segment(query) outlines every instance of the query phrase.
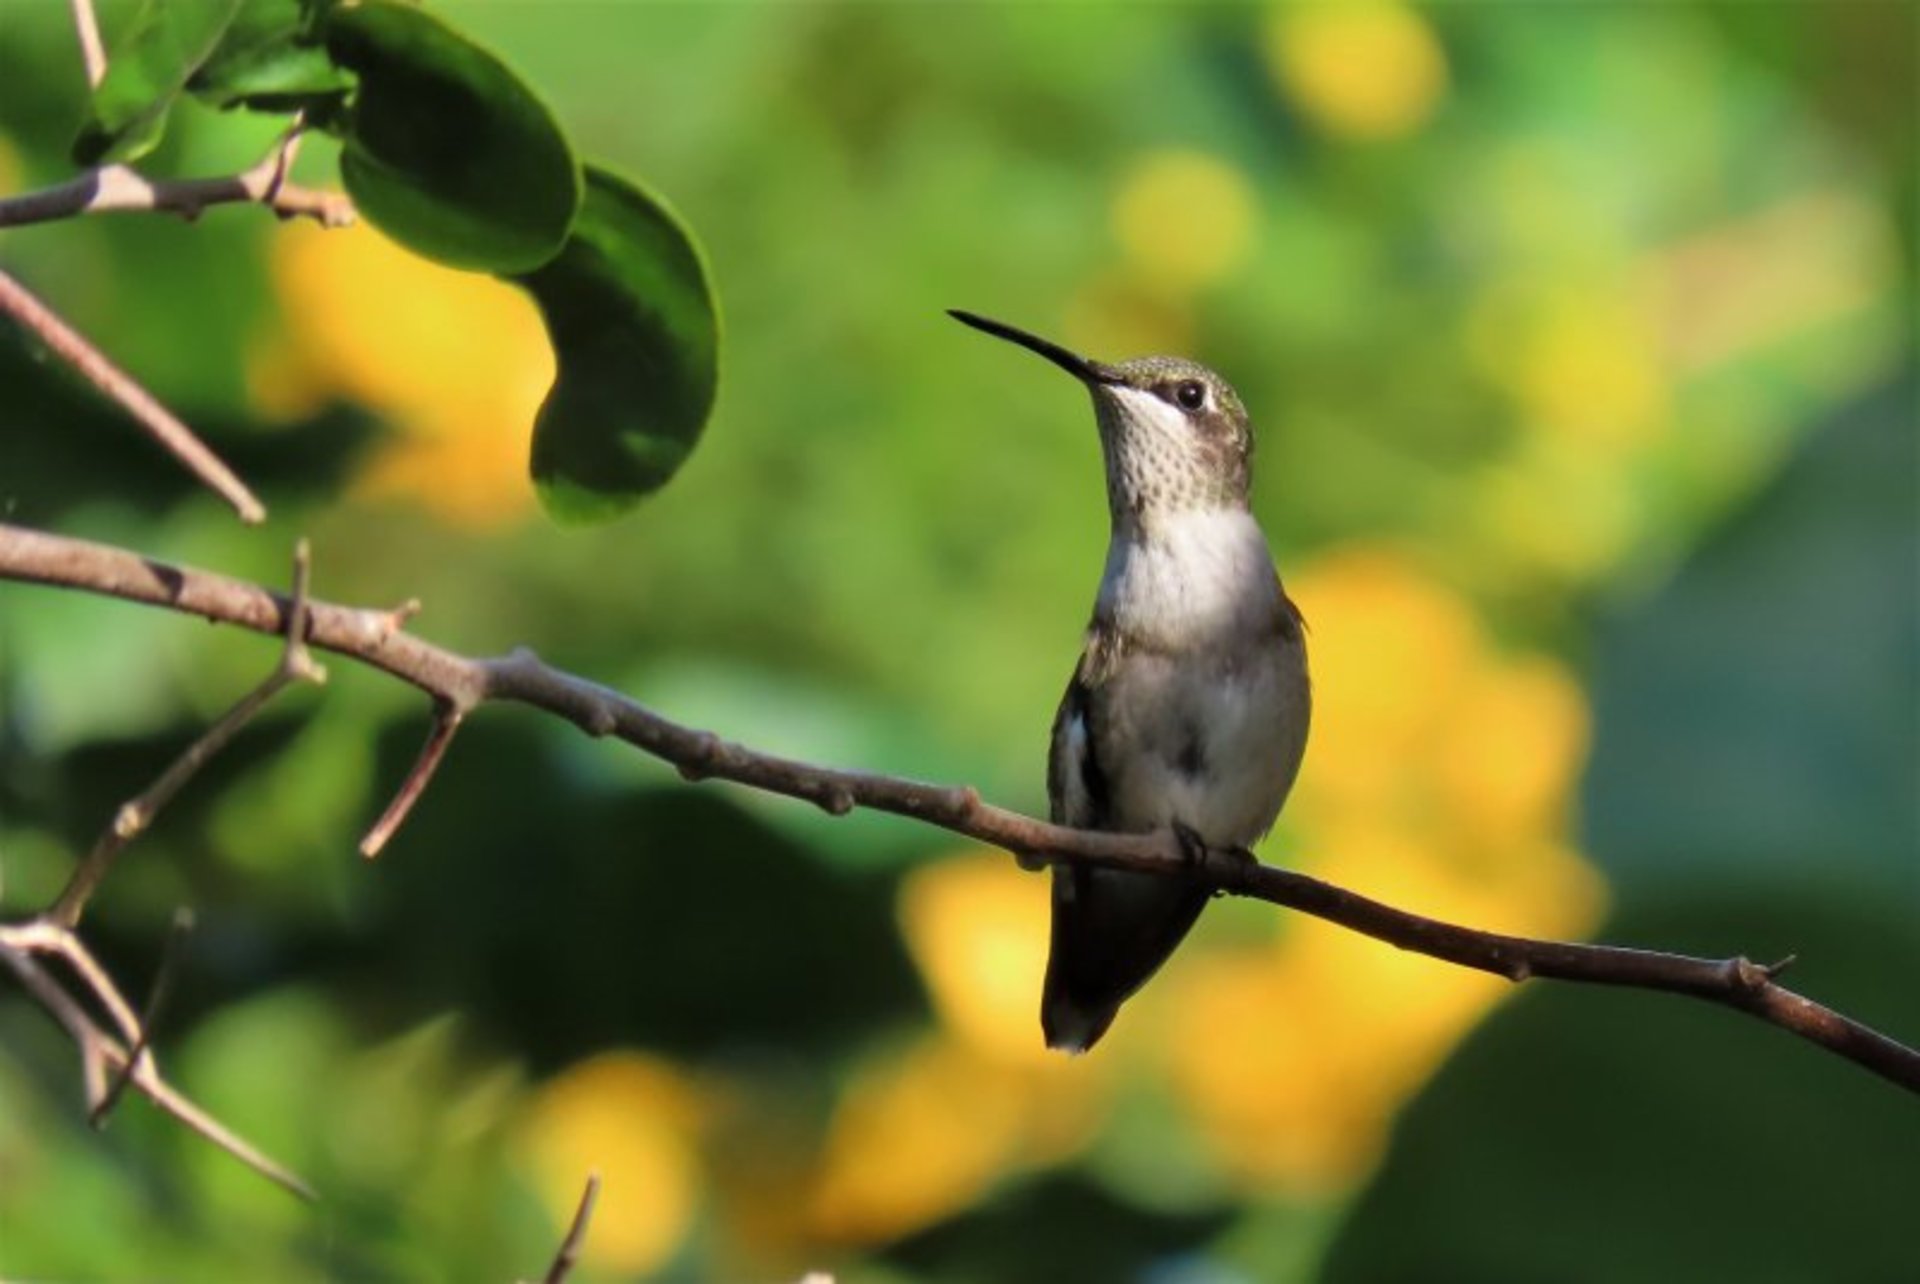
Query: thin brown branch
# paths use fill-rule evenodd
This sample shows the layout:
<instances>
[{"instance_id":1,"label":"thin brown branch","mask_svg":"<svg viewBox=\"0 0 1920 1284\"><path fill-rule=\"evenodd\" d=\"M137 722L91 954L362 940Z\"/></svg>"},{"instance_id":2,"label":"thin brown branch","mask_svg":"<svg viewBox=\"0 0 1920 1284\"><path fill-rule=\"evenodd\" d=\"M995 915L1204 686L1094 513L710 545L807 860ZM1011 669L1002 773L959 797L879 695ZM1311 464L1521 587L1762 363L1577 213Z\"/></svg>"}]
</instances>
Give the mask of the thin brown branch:
<instances>
[{"instance_id":1,"label":"thin brown branch","mask_svg":"<svg viewBox=\"0 0 1920 1284\"><path fill-rule=\"evenodd\" d=\"M159 444L183 464L189 472L233 506L243 521L254 525L265 519L265 508L229 467L186 426L133 378L113 363L107 356L4 270L0 270L0 311L12 317L107 396L123 407Z\"/></svg>"},{"instance_id":2,"label":"thin brown branch","mask_svg":"<svg viewBox=\"0 0 1920 1284\"><path fill-rule=\"evenodd\" d=\"M107 70L107 60L98 22L91 0L71 0L71 9L84 70L89 88L98 88Z\"/></svg>"},{"instance_id":3,"label":"thin brown branch","mask_svg":"<svg viewBox=\"0 0 1920 1284\"><path fill-rule=\"evenodd\" d=\"M542 1284L564 1284L577 1264L600 1190L601 1178L597 1171L588 1174L582 1195L567 1232L542 1280Z\"/></svg>"},{"instance_id":4,"label":"thin brown branch","mask_svg":"<svg viewBox=\"0 0 1920 1284\"><path fill-rule=\"evenodd\" d=\"M33 957L35 953L57 953L71 962L69 947L50 948L47 933L64 934L73 949L85 954L72 934L49 923L37 923L0 926L0 959L39 1006L67 1031L81 1055L90 1115L97 1112L105 1094L108 1073L126 1076L140 1093L173 1118L257 1172L303 1198L314 1199L314 1192L297 1175L268 1157L177 1091L162 1077L151 1055L140 1056L99 1028L82 1004L64 989Z\"/></svg>"},{"instance_id":5,"label":"thin brown branch","mask_svg":"<svg viewBox=\"0 0 1920 1284\"><path fill-rule=\"evenodd\" d=\"M415 763L387 808L362 839L358 851L368 860L376 858L405 820L437 770L465 715L465 709L446 699L437 699L429 737Z\"/></svg>"},{"instance_id":6,"label":"thin brown branch","mask_svg":"<svg viewBox=\"0 0 1920 1284\"><path fill-rule=\"evenodd\" d=\"M90 170L58 184L0 199L0 229L110 212L160 212L192 220L211 207L229 204L253 204L265 207L282 219L309 218L326 228L343 228L356 221L350 198L341 193L307 188L287 181L300 132L296 126L260 161L239 174L181 179L153 179L126 165L112 165Z\"/></svg>"},{"instance_id":7,"label":"thin brown branch","mask_svg":"<svg viewBox=\"0 0 1920 1284\"><path fill-rule=\"evenodd\" d=\"M391 613L313 602L310 641L409 682L439 700L467 709L489 700L524 704L560 716L594 736L614 736L670 763L692 778L713 777L814 803L837 815L857 806L913 818L1031 858L1052 862L1074 861L1195 878L1210 887L1308 913L1401 948L1518 981L1539 977L1678 993L1728 1006L1799 1036L1908 1089L1920 1093L1920 1052L1779 985L1769 969L1741 958L1719 960L1600 945L1537 940L1481 931L1406 912L1300 873L1259 864L1245 853L1215 851L1191 860L1171 833L1119 834L1063 828L985 803L969 788L930 785L874 774L833 769L765 754L673 722L609 689L546 665L527 650L496 659L469 658L392 628ZM283 631L291 604L266 588L205 571L164 565L114 547L0 524L0 577L121 597L267 633Z\"/></svg>"},{"instance_id":8,"label":"thin brown branch","mask_svg":"<svg viewBox=\"0 0 1920 1284\"><path fill-rule=\"evenodd\" d=\"M305 640L310 562L307 541L297 543L294 559L293 590L287 615L286 642L275 668L186 749L145 791L121 806L79 865L46 916L50 921L69 929L77 927L90 899L122 851L145 830L185 784L231 742L269 700L294 682L324 683L327 673L312 657Z\"/></svg>"}]
</instances>

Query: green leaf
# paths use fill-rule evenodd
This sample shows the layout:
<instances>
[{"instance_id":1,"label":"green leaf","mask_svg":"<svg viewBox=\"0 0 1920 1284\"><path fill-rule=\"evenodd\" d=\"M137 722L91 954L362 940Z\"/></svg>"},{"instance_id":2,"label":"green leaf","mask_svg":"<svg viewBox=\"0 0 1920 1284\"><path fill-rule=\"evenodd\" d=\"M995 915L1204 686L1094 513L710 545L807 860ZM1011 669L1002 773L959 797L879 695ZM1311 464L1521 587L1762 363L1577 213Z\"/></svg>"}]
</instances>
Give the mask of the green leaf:
<instances>
[{"instance_id":1,"label":"green leaf","mask_svg":"<svg viewBox=\"0 0 1920 1284\"><path fill-rule=\"evenodd\" d=\"M704 263L689 233L666 205L625 180L589 165L585 201L565 248L551 263L514 279L531 292L542 312L557 359L557 377L536 419L530 468L543 504L554 519L578 524L614 518L668 481L692 451L712 408L718 381L719 319Z\"/></svg>"},{"instance_id":2,"label":"green leaf","mask_svg":"<svg viewBox=\"0 0 1920 1284\"><path fill-rule=\"evenodd\" d=\"M334 65L326 52L307 33L308 24L298 0L243 0L240 10L213 53L188 80L187 89L208 104L222 108L240 106L269 111L289 111L313 104L312 100L339 97L352 87L352 78Z\"/></svg>"},{"instance_id":3,"label":"green leaf","mask_svg":"<svg viewBox=\"0 0 1920 1284\"><path fill-rule=\"evenodd\" d=\"M239 9L241 0L146 0L123 39L108 53L108 70L92 95L89 115L72 147L75 163L88 166L129 161L148 153L161 139L170 106L196 70L211 55Z\"/></svg>"},{"instance_id":4,"label":"green leaf","mask_svg":"<svg viewBox=\"0 0 1920 1284\"><path fill-rule=\"evenodd\" d=\"M505 273L529 271L557 254L581 204L581 178L569 145L545 105L500 61L425 12L380 0L331 11L323 29L332 61L357 73L360 85L342 121L341 176L358 210L394 239L425 256L456 267Z\"/></svg>"}]
</instances>

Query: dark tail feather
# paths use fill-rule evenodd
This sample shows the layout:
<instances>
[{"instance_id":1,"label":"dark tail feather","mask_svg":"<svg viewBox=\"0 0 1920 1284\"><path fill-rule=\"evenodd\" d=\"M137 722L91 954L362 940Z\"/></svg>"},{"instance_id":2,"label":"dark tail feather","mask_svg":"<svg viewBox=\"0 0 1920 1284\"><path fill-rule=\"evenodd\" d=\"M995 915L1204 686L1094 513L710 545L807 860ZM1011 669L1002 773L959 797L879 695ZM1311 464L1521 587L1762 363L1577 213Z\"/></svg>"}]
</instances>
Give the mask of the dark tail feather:
<instances>
[{"instance_id":1,"label":"dark tail feather","mask_svg":"<svg viewBox=\"0 0 1920 1284\"><path fill-rule=\"evenodd\" d=\"M1086 1052L1105 1034L1121 1005L1159 969L1191 928L1210 897L1208 891L1171 878L1136 872L1063 865L1055 868L1051 944L1040 1018L1048 1047L1073 1053Z\"/></svg>"},{"instance_id":2,"label":"dark tail feather","mask_svg":"<svg viewBox=\"0 0 1920 1284\"><path fill-rule=\"evenodd\" d=\"M1068 996L1049 989L1043 1001L1041 1019L1047 1048L1076 1055L1088 1051L1106 1033L1118 1011L1118 1004L1099 1008L1081 1005Z\"/></svg>"}]
</instances>

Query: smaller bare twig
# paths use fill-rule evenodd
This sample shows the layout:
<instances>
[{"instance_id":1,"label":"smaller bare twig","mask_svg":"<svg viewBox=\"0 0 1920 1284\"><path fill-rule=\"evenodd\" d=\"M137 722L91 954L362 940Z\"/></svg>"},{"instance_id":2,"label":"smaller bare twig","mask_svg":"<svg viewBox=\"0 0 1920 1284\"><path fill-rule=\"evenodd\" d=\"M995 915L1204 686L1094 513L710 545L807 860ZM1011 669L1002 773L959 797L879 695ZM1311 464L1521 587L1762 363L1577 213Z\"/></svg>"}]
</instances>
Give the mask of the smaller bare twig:
<instances>
[{"instance_id":1,"label":"smaller bare twig","mask_svg":"<svg viewBox=\"0 0 1920 1284\"><path fill-rule=\"evenodd\" d=\"M106 72L107 61L98 23L91 0L71 0L71 8L83 64L89 88L98 88Z\"/></svg>"},{"instance_id":2,"label":"smaller bare twig","mask_svg":"<svg viewBox=\"0 0 1920 1284\"><path fill-rule=\"evenodd\" d=\"M564 1284L578 1261L592 1215L597 1201L602 1179L596 1170L588 1174L582 1195L568 1230L542 1279L540 1284Z\"/></svg>"},{"instance_id":3,"label":"smaller bare twig","mask_svg":"<svg viewBox=\"0 0 1920 1284\"><path fill-rule=\"evenodd\" d=\"M177 1121L258 1173L299 1197L310 1202L319 1198L313 1188L289 1169L271 1159L176 1090L152 1068L150 1059L133 1070L133 1084L158 1107ZM127 1063L126 1053L108 1040L105 1049L107 1058L119 1066Z\"/></svg>"},{"instance_id":4,"label":"smaller bare twig","mask_svg":"<svg viewBox=\"0 0 1920 1284\"><path fill-rule=\"evenodd\" d=\"M172 973L181 944L193 926L193 914L183 906L176 911L163 945L159 963L147 1002L139 1019L137 1036L128 1052L128 1058L122 1070L96 1098L88 1120L94 1128L101 1128L132 1081L134 1068L146 1062L148 1049L158 1017L170 991Z\"/></svg>"},{"instance_id":5,"label":"smaller bare twig","mask_svg":"<svg viewBox=\"0 0 1920 1284\"><path fill-rule=\"evenodd\" d=\"M244 483L194 433L135 380L8 273L0 269L0 311L10 315L107 396L122 406L143 428L197 478L233 506L243 521L254 525L265 519L265 508Z\"/></svg>"},{"instance_id":6,"label":"smaller bare twig","mask_svg":"<svg viewBox=\"0 0 1920 1284\"><path fill-rule=\"evenodd\" d=\"M427 742L387 808L362 839L359 849L362 856L370 860L378 856L406 819L431 780L465 717L466 708L451 700L437 699L434 706L434 718Z\"/></svg>"},{"instance_id":7,"label":"smaller bare twig","mask_svg":"<svg viewBox=\"0 0 1920 1284\"><path fill-rule=\"evenodd\" d=\"M78 926L88 902L122 850L147 827L180 789L237 735L278 692L297 681L325 683L326 671L312 657L305 638L309 627L308 586L311 556L304 538L297 543L294 558L293 585L285 622L286 644L275 667L261 683L243 697L178 757L148 789L122 806L75 871L46 916L52 923L70 929Z\"/></svg>"}]
</instances>

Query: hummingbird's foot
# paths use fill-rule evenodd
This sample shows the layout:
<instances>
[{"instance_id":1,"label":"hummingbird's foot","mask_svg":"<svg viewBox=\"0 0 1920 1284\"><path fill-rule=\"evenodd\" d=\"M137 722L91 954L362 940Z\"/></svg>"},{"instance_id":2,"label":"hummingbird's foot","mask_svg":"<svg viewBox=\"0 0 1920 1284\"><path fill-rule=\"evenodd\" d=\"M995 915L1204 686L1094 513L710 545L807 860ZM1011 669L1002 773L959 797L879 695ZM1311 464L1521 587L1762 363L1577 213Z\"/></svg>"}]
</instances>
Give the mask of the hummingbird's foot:
<instances>
[{"instance_id":1,"label":"hummingbird's foot","mask_svg":"<svg viewBox=\"0 0 1920 1284\"><path fill-rule=\"evenodd\" d=\"M1259 864L1258 859L1249 848L1241 846L1220 849L1221 853L1231 859L1235 864L1238 876L1243 877ZM1240 891L1238 878L1232 886L1222 886L1215 889L1212 896L1219 898L1235 894Z\"/></svg>"},{"instance_id":2,"label":"hummingbird's foot","mask_svg":"<svg viewBox=\"0 0 1920 1284\"><path fill-rule=\"evenodd\" d=\"M1197 871L1204 867L1209 850L1209 847L1205 840L1196 830L1180 821L1173 821L1171 828L1180 846L1185 865L1189 870Z\"/></svg>"}]
</instances>

